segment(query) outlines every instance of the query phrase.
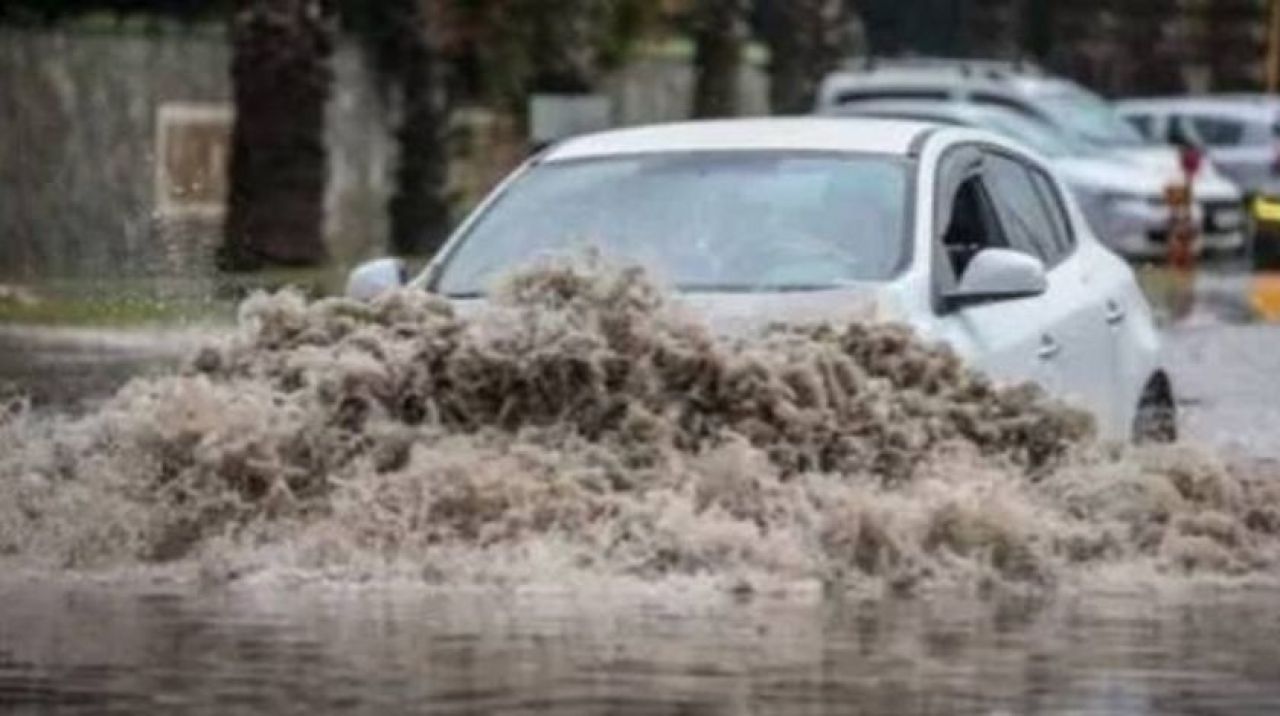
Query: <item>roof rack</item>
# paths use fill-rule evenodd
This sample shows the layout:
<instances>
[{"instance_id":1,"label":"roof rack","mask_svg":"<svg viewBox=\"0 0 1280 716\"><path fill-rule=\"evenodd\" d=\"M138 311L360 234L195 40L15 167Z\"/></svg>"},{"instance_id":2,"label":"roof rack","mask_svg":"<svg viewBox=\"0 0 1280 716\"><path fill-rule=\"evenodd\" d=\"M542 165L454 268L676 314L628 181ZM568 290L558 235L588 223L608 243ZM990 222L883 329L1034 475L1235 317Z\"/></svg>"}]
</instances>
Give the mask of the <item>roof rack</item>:
<instances>
[{"instance_id":1,"label":"roof rack","mask_svg":"<svg viewBox=\"0 0 1280 716\"><path fill-rule=\"evenodd\" d=\"M1018 76L1044 76L1044 70L1032 60L1021 58L1009 60L949 58L922 56L909 56L883 57L868 56L846 63L847 68L854 71L871 72L882 70L929 70L952 71L964 77L983 78L993 80L1003 80Z\"/></svg>"}]
</instances>

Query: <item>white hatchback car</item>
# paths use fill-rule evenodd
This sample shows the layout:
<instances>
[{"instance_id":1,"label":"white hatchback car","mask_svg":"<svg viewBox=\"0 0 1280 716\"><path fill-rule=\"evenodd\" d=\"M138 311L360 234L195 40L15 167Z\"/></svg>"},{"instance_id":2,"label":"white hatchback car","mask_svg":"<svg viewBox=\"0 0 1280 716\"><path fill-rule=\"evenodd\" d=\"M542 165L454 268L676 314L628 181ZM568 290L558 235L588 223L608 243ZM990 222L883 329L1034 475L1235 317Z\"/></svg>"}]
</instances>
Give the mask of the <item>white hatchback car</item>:
<instances>
[{"instance_id":1,"label":"white hatchback car","mask_svg":"<svg viewBox=\"0 0 1280 716\"><path fill-rule=\"evenodd\" d=\"M1159 360L1159 337L1148 306L1128 266L1098 242L1066 190L1041 159L990 132L899 121L811 118L699 122L625 129L571 139L551 148L519 168L463 223L424 272L410 283L463 301L481 298L498 274L537 258L578 251L586 240L610 257L646 266L716 324L731 331L744 322L839 320L869 301L890 317L910 323L924 338L945 341L975 366L1004 381L1033 381L1095 413L1102 436L1115 439L1172 439L1174 402L1170 381ZM402 263L388 258L358 267L349 280L348 295L365 300L405 280Z\"/></svg>"}]
</instances>

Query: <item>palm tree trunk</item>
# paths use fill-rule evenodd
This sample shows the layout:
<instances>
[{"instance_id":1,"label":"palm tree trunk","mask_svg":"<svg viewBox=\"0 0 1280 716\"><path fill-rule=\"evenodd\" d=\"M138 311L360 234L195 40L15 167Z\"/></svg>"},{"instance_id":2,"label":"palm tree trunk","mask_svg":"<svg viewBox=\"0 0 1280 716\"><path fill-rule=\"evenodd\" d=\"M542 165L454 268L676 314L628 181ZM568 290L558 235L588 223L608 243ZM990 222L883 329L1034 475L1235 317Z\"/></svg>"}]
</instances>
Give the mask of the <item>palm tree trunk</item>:
<instances>
[{"instance_id":1,"label":"palm tree trunk","mask_svg":"<svg viewBox=\"0 0 1280 716\"><path fill-rule=\"evenodd\" d=\"M853 48L852 13L847 0L784 0L767 4L768 14L762 18L770 53L770 102L774 114L797 114L811 111L821 79L851 53Z\"/></svg>"},{"instance_id":2,"label":"palm tree trunk","mask_svg":"<svg viewBox=\"0 0 1280 716\"><path fill-rule=\"evenodd\" d=\"M449 109L443 62L435 46L429 15L424 10L424 0L395 0L391 27L394 33L395 59L401 93L401 123L396 133L399 150L395 192L389 205L392 247L401 255L431 256L440 248L449 231L450 215L447 197L448 159L446 136Z\"/></svg>"},{"instance_id":3,"label":"palm tree trunk","mask_svg":"<svg viewBox=\"0 0 1280 716\"><path fill-rule=\"evenodd\" d=\"M233 132L229 182L230 194L219 263L228 270L253 270L266 264L310 265L322 262L327 254L322 236L327 169L325 134L325 113L332 82L330 59L333 51L334 15L331 0L236 0L231 26L233 50L232 73L236 119Z\"/></svg>"},{"instance_id":4,"label":"palm tree trunk","mask_svg":"<svg viewBox=\"0 0 1280 716\"><path fill-rule=\"evenodd\" d=\"M744 0L697 0L693 20L693 36L695 44L695 83L692 113L696 117L720 117L737 115L739 108L739 76L746 37L746 20L749 4Z\"/></svg>"}]
</instances>

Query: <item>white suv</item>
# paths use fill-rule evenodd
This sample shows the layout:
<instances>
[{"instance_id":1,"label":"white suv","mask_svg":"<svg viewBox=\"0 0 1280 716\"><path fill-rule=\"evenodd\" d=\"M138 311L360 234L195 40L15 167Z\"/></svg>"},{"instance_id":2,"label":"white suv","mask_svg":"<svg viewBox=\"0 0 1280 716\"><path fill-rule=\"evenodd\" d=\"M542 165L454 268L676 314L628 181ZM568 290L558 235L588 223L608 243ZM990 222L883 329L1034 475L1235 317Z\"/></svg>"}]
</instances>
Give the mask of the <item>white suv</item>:
<instances>
[{"instance_id":1,"label":"white suv","mask_svg":"<svg viewBox=\"0 0 1280 716\"><path fill-rule=\"evenodd\" d=\"M821 114L835 114L859 104L890 101L956 103L1005 108L1052 127L1147 174L1148 179L1132 190L1098 195L1097 201L1107 205L1091 215L1126 213L1150 227L1135 235L1129 220L1113 227L1097 227L1114 247L1133 253L1162 253L1166 245L1171 212L1161 196L1163 187L1183 181L1180 158L1174 148L1147 140L1102 97L1069 80L1045 74L1032 66L1011 63L924 59L877 61L867 66L842 69L827 75L820 89L817 110ZM1237 252L1247 247L1248 231L1242 191L1211 162L1205 162L1192 183L1202 248L1219 253ZM1155 201L1150 196L1150 187L1157 187Z\"/></svg>"},{"instance_id":2,"label":"white suv","mask_svg":"<svg viewBox=\"0 0 1280 716\"><path fill-rule=\"evenodd\" d=\"M1129 267L1097 241L1068 193L1042 160L991 132L908 122L852 119L796 118L688 123L621 130L571 139L546 151L517 171L464 222L421 276L411 283L462 301L481 300L497 275L548 255L575 253L588 243L612 258L643 265L726 332L750 323L840 321L871 303L880 314L909 323L923 336L947 342L976 366L1006 381L1032 380L1094 412L1103 436L1172 438L1172 390L1159 360L1157 329ZM365 299L401 282L402 264L384 259L359 267L349 280L348 295Z\"/></svg>"}]
</instances>

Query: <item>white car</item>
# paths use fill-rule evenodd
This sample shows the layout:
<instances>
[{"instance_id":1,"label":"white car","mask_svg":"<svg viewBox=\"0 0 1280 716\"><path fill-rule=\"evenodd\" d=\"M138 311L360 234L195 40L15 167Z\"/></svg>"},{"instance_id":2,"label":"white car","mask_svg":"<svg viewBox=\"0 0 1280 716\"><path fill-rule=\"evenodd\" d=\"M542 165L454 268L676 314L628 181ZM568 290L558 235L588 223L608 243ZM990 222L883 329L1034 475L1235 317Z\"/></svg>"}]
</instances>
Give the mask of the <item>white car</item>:
<instances>
[{"instance_id":1,"label":"white car","mask_svg":"<svg viewBox=\"0 0 1280 716\"><path fill-rule=\"evenodd\" d=\"M1167 236L1172 217L1165 195L1170 180L1166 172L1087 143L1070 134L1007 107L960 101L863 101L830 109L831 116L875 117L914 120L987 129L1003 135L1039 153L1070 188L1098 239L1115 251L1133 258L1159 258L1168 252ZM1208 202L1203 195L1193 208L1193 214L1202 228L1198 249L1233 250L1243 247L1247 220L1240 193L1227 183L1210 181L1200 183L1200 190L1217 192Z\"/></svg>"},{"instance_id":2,"label":"white car","mask_svg":"<svg viewBox=\"0 0 1280 716\"><path fill-rule=\"evenodd\" d=\"M1161 192L1167 185L1184 182L1179 152L1162 143L1154 143L1143 136L1102 97L1067 79L1049 75L1030 64L923 58L876 60L867 66L841 68L824 78L817 103L817 113L828 114L866 102L900 101L962 103L1012 110L1044 124L1127 163L1143 167ZM1202 248L1221 253L1237 252L1247 247L1248 231L1241 189L1221 173L1212 161L1204 162L1192 183ZM1105 194L1099 199L1141 219L1138 223L1164 223L1164 227L1135 234L1128 225L1108 229L1101 238L1109 241L1111 232L1125 230L1123 239L1112 244L1127 253L1152 254L1165 252L1169 211L1163 199L1152 203L1148 197L1151 179L1133 190Z\"/></svg>"},{"instance_id":3,"label":"white car","mask_svg":"<svg viewBox=\"0 0 1280 716\"><path fill-rule=\"evenodd\" d=\"M424 272L410 283L462 301L481 299L498 275L542 256L577 252L587 238L608 257L644 265L718 325L736 331L742 322L841 320L858 304L874 303L883 314L911 324L923 337L947 342L962 356L1000 381L1033 381L1093 412L1103 437L1172 439L1174 405L1170 381L1159 360L1159 335L1130 267L1097 241L1071 196L1042 160L992 132L901 121L813 118L700 122L627 129L580 137L552 147L516 171L463 223ZM386 258L358 267L348 283L348 295L365 300L404 281L403 264Z\"/></svg>"},{"instance_id":4,"label":"white car","mask_svg":"<svg viewBox=\"0 0 1280 716\"><path fill-rule=\"evenodd\" d=\"M1280 188L1280 108L1274 100L1254 99L1244 96L1220 96L1208 95L1127 100L1117 103L1118 112L1152 141L1172 143L1188 142L1204 149L1213 162L1250 194L1275 194Z\"/></svg>"}]
</instances>

